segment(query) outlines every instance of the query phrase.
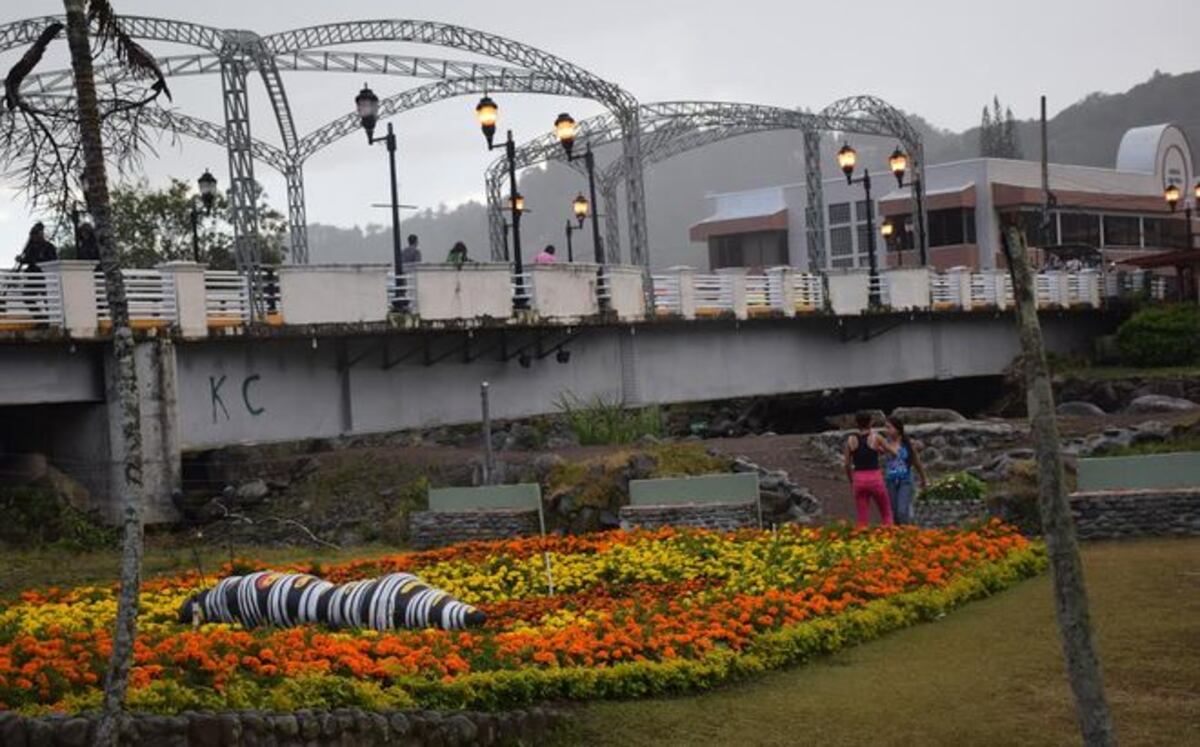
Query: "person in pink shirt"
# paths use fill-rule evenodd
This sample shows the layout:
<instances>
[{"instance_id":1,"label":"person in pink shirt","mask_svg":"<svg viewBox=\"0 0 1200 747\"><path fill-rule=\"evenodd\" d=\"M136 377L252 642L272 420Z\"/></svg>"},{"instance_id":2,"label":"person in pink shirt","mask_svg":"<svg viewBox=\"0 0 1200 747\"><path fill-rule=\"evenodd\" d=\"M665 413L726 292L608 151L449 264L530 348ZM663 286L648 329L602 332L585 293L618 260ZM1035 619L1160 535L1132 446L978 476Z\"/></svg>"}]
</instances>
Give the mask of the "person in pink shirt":
<instances>
[{"instance_id":1,"label":"person in pink shirt","mask_svg":"<svg viewBox=\"0 0 1200 747\"><path fill-rule=\"evenodd\" d=\"M547 245L543 251L535 257L534 262L536 264L553 264L557 262L556 251L555 247L552 245Z\"/></svg>"}]
</instances>

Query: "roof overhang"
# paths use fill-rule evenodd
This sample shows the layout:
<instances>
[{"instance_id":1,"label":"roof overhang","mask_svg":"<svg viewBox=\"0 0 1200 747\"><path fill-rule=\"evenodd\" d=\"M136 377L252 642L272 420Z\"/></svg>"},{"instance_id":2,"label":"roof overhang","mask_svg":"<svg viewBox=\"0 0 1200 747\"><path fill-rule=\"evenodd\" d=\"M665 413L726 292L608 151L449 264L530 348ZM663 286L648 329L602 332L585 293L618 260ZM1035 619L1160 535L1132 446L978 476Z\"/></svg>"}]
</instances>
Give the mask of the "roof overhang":
<instances>
[{"instance_id":1,"label":"roof overhang","mask_svg":"<svg viewBox=\"0 0 1200 747\"><path fill-rule=\"evenodd\" d=\"M755 215L745 215L734 218L723 218L717 215L708 218L690 227L689 233L691 241L700 242L706 241L711 237L769 231L788 230L788 209L784 208L779 210Z\"/></svg>"},{"instance_id":2,"label":"roof overhang","mask_svg":"<svg viewBox=\"0 0 1200 747\"><path fill-rule=\"evenodd\" d=\"M976 192L974 184L965 184L957 187L927 191L925 195L925 201L926 211L948 209L964 207L974 207L976 203ZM880 210L883 216L887 217L912 213L911 192L908 188L892 192L880 199Z\"/></svg>"}]
</instances>

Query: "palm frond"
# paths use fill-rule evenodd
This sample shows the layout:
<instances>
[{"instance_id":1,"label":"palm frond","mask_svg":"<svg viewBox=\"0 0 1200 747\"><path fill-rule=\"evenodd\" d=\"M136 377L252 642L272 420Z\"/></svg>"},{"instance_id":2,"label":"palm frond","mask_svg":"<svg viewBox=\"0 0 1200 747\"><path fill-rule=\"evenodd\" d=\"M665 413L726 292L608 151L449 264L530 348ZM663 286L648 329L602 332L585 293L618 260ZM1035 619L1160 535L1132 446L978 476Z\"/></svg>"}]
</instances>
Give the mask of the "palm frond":
<instances>
[{"instance_id":1,"label":"palm frond","mask_svg":"<svg viewBox=\"0 0 1200 747\"><path fill-rule=\"evenodd\" d=\"M164 93L170 101L172 97L164 76L155 58L127 34L121 26L119 18L107 0L88 0L88 20L95 24L97 38L103 45L111 42L118 60L125 64L136 77L154 79L153 90L157 93Z\"/></svg>"},{"instance_id":2,"label":"palm frond","mask_svg":"<svg viewBox=\"0 0 1200 747\"><path fill-rule=\"evenodd\" d=\"M4 81L5 93L5 103L8 109L12 110L18 107L20 98L19 93L21 85L26 77L41 60L47 47L62 31L65 26L61 23L55 22L48 26L22 57L10 70Z\"/></svg>"}]
</instances>

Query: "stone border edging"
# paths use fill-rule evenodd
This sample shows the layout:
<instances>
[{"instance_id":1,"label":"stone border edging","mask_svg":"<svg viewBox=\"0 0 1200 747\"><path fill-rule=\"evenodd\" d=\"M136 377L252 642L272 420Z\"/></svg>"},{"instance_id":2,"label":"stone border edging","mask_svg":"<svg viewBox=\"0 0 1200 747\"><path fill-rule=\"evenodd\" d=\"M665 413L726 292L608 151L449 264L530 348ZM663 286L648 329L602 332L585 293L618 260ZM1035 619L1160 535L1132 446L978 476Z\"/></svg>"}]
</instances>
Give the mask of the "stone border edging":
<instances>
[{"instance_id":1,"label":"stone border edging","mask_svg":"<svg viewBox=\"0 0 1200 747\"><path fill-rule=\"evenodd\" d=\"M567 708L549 705L496 713L469 711L454 712L418 711L371 712L351 707L328 711L302 710L291 712L232 711L226 712L186 712L173 716L137 714L126 717L120 729L120 744L162 747L197 747L256 746L299 747L352 744L358 747L373 747L377 745L499 745L542 741L567 720ZM0 712L0 743L7 747L32 747L49 744L58 747L90 747L99 715L29 717L9 712Z\"/></svg>"}]
</instances>

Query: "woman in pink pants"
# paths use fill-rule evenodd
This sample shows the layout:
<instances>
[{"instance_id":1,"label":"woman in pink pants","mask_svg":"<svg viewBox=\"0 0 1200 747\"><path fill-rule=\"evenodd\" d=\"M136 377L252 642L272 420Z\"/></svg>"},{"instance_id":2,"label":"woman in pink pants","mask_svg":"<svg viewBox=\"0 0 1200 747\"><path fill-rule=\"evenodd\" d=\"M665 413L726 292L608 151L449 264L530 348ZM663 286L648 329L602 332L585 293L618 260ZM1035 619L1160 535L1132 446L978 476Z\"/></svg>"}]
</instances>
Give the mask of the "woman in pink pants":
<instances>
[{"instance_id":1,"label":"woman in pink pants","mask_svg":"<svg viewBox=\"0 0 1200 747\"><path fill-rule=\"evenodd\" d=\"M890 500L882 474L879 455L888 449L882 437L871 430L872 415L867 412L858 412L855 418L858 432L847 439L844 451L844 462L847 476L852 486L856 509L857 527L862 528L869 526L870 514L870 504L873 500L881 517L881 523L886 526L894 524Z\"/></svg>"}]
</instances>

